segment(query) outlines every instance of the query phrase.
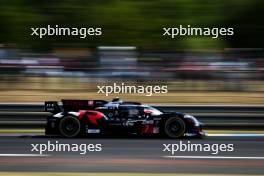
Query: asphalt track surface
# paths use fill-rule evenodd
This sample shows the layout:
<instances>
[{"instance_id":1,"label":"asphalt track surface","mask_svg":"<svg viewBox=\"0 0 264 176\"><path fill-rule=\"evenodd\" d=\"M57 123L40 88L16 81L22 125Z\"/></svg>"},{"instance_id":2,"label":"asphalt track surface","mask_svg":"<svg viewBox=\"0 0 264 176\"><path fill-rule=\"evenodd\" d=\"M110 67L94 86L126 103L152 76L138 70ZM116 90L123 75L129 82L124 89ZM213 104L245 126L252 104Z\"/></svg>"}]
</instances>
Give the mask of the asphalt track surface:
<instances>
[{"instance_id":1,"label":"asphalt track surface","mask_svg":"<svg viewBox=\"0 0 264 176\"><path fill-rule=\"evenodd\" d=\"M15 171L68 172L135 172L158 173L171 173L222 174L264 174L264 136L232 136L209 136L203 139L190 139L186 138L178 140L163 139L157 138L135 138L131 137L115 138L85 138L69 139L54 137L48 137L40 135L10 135L6 134L0 136L0 171ZM163 144L179 144L180 140L184 143L189 142L199 144L234 144L234 152L219 152L218 155L212 155L211 152L176 152L173 156L183 156L183 158L166 158L165 156L171 156L171 153L167 151L163 152L164 148ZM89 152L82 156L79 152L44 152L45 155L39 155L37 151L31 152L32 147L31 144L47 144L48 141L55 144L55 142L73 144L102 144L102 151L98 152Z\"/></svg>"},{"instance_id":2,"label":"asphalt track surface","mask_svg":"<svg viewBox=\"0 0 264 176\"><path fill-rule=\"evenodd\" d=\"M11 134L2 134L0 137L0 171L15 171L19 172L23 171L52 172L114 172L127 173L131 172L160 173L213 174L253 174L264 175L264 135L225 135L220 134L213 136L209 136L203 139L188 139L174 140L155 138L137 138L133 137L111 138L86 138L68 139L56 137L48 137L41 135ZM231 126L234 131L234 123L239 130L245 126L251 129L263 129L263 106L255 107L226 106L220 107L197 106L191 107L180 106L176 108L173 105L164 107L168 111L179 111L192 113L208 126L213 124L213 129L220 124L221 128ZM34 106L30 105L0 105L0 125L7 128L28 126L28 122L40 124L45 122L46 116L43 112L43 107L38 105ZM220 152L216 155L212 155L211 152L177 152L172 156L170 152L163 152L164 147L163 144L179 144L180 141L198 144L234 144L235 151L231 152ZM102 144L102 151L98 152L89 152L82 156L79 152L46 152L42 155L35 151L31 151L32 147L31 144L46 144L49 141L54 144L57 140L60 144ZM24 126L20 122L26 123ZM42 114L36 114L41 112Z\"/></svg>"}]
</instances>

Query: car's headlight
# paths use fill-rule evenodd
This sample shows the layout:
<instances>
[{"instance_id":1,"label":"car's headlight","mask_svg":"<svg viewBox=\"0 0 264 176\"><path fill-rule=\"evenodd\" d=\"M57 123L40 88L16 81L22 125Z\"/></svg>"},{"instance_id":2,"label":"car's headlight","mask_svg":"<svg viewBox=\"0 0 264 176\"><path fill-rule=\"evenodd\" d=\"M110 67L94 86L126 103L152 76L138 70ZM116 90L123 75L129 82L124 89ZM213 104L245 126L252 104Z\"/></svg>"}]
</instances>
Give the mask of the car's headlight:
<instances>
[{"instance_id":1,"label":"car's headlight","mask_svg":"<svg viewBox=\"0 0 264 176\"><path fill-rule=\"evenodd\" d=\"M185 116L184 114L184 118L187 119L191 119L194 123L195 126L200 126L200 123L194 116L186 114Z\"/></svg>"}]
</instances>

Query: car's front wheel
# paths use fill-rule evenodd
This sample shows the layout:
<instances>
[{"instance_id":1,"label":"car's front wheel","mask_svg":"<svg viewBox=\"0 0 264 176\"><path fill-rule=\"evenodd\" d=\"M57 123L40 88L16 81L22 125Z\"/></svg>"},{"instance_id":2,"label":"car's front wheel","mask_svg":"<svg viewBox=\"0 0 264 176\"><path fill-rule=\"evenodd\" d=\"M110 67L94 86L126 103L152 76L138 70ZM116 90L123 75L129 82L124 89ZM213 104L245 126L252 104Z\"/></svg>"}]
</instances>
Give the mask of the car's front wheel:
<instances>
[{"instance_id":1,"label":"car's front wheel","mask_svg":"<svg viewBox=\"0 0 264 176\"><path fill-rule=\"evenodd\" d=\"M164 131L167 137L172 138L179 138L183 136L185 132L186 128L185 122L179 117L175 116L177 117L170 117L170 118L166 120L164 128Z\"/></svg>"},{"instance_id":2,"label":"car's front wheel","mask_svg":"<svg viewBox=\"0 0 264 176\"><path fill-rule=\"evenodd\" d=\"M79 135L81 129L81 125L79 120L75 117L71 116L67 116L65 117L60 121L59 126L59 130L62 136L70 138L75 137Z\"/></svg>"}]
</instances>

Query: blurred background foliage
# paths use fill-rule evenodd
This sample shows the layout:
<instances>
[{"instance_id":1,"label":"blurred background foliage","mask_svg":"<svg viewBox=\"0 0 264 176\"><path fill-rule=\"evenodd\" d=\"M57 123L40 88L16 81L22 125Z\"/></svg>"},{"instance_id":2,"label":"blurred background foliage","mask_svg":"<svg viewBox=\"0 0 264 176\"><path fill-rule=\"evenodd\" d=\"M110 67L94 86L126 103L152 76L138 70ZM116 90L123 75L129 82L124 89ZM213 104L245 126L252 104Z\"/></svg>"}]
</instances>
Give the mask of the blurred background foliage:
<instances>
[{"instance_id":1,"label":"blurred background foliage","mask_svg":"<svg viewBox=\"0 0 264 176\"><path fill-rule=\"evenodd\" d=\"M101 45L130 45L150 49L191 48L189 49L235 47L263 47L264 42L263 37L264 24L262 23L264 3L264 0L162 0L156 0L152 1L144 0L91 0L87 1L79 0L65 0L61 1L55 0L42 1L28 0L0 0L0 43L16 43L21 48L31 48L39 50L47 50L56 45L63 45L68 42L84 47L93 47ZM173 27L181 24L184 25L190 24L194 27L233 27L235 32L235 36L224 36L217 39L213 39L209 37L179 37L172 39L162 37L162 27ZM35 36L30 36L31 32L30 27L46 27L48 24L53 25L57 24L63 27L103 27L103 36L97 37L88 37L84 40L77 37L46 37L43 39L39 39Z\"/></svg>"},{"instance_id":2,"label":"blurred background foliage","mask_svg":"<svg viewBox=\"0 0 264 176\"><path fill-rule=\"evenodd\" d=\"M150 97L142 95L122 95L126 100L159 103L194 103L263 104L264 81L264 25L263 21L264 0L120 0L48 0L44 1L28 0L0 0L0 102L32 102L66 98L75 98L92 97L104 100L105 95L97 94L97 84L110 84L114 82L143 85L168 85L169 93ZM234 36L224 36L214 39L209 36L178 36L173 39L162 36L164 27L179 27L179 25L197 27L222 28L234 28ZM63 27L93 28L101 27L103 31L103 36L91 36L81 40L78 36L45 36L41 39L31 35L31 28L46 27L49 25Z\"/></svg>"}]
</instances>

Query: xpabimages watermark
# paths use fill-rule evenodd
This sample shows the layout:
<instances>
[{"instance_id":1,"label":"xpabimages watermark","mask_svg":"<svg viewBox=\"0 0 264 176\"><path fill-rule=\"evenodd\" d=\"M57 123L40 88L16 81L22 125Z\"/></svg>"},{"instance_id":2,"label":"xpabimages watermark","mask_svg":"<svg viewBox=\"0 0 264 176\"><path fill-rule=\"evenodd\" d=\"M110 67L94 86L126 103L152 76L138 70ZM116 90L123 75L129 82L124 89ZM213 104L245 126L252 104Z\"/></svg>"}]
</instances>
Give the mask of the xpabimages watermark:
<instances>
[{"instance_id":1,"label":"xpabimages watermark","mask_svg":"<svg viewBox=\"0 0 264 176\"><path fill-rule=\"evenodd\" d=\"M109 96L111 94L141 94L147 96L151 96L154 94L163 94L168 93L168 86L161 86L157 85L153 86L133 85L125 85L125 83L117 84L118 83L113 83L113 85L107 85L97 86L98 89L97 93L100 94L104 94L107 96Z\"/></svg>"},{"instance_id":2,"label":"xpabimages watermark","mask_svg":"<svg viewBox=\"0 0 264 176\"><path fill-rule=\"evenodd\" d=\"M171 155L175 155L178 152L208 152L211 154L216 155L220 153L221 152L233 152L234 150L234 144L210 144L204 143L202 144L192 143L189 141L188 141L184 143L183 141L179 141L179 143L167 144L163 144L163 148L162 150L163 152L167 152Z\"/></svg>"},{"instance_id":3,"label":"xpabimages watermark","mask_svg":"<svg viewBox=\"0 0 264 176\"><path fill-rule=\"evenodd\" d=\"M31 144L31 152L36 152L42 155L43 154L47 154L51 152L79 152L77 153L84 155L88 153L86 152L98 152L102 151L102 145L100 144L74 144L59 143L59 141L51 142L52 141L47 141L47 143L35 144Z\"/></svg>"},{"instance_id":4,"label":"xpabimages watermark","mask_svg":"<svg viewBox=\"0 0 264 176\"><path fill-rule=\"evenodd\" d=\"M180 25L176 27L164 27L163 30L163 36L167 36L171 38L175 38L177 36L210 36L210 37L215 39L219 37L220 36L230 36L234 35L234 29L232 28L227 28L223 27L219 28L217 27L213 28L205 27L192 27L191 25L183 26L185 25Z\"/></svg>"},{"instance_id":5,"label":"xpabimages watermark","mask_svg":"<svg viewBox=\"0 0 264 176\"><path fill-rule=\"evenodd\" d=\"M36 36L40 38L42 38L45 36L79 36L79 38L84 39L88 36L100 36L103 34L102 29L103 28L97 28L89 27L91 28L83 27L79 28L75 27L70 27L72 28L66 27L59 27L59 25L53 25L55 26L47 25L47 27L35 27L30 28L32 32L31 34L32 36Z\"/></svg>"}]
</instances>

